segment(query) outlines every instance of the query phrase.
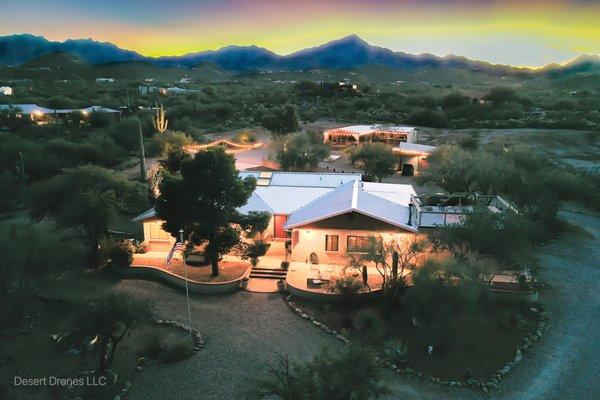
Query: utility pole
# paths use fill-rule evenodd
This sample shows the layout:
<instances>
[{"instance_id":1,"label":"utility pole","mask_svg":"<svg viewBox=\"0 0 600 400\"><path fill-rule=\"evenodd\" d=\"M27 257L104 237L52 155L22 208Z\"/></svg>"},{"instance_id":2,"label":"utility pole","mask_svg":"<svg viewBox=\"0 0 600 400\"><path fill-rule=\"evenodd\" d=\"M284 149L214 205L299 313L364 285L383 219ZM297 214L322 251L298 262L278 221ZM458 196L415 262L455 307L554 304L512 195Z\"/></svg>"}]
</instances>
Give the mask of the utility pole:
<instances>
[{"instance_id":1,"label":"utility pole","mask_svg":"<svg viewBox=\"0 0 600 400\"><path fill-rule=\"evenodd\" d=\"M194 342L192 336L191 313L190 308L189 289L188 285L187 268L187 264L185 260L185 253L183 249L183 243L184 245L183 236L183 229L179 229L180 237L180 241L182 248L182 259L184 267L185 284L187 305L188 321L189 333L192 346Z\"/></svg>"},{"instance_id":2,"label":"utility pole","mask_svg":"<svg viewBox=\"0 0 600 400\"><path fill-rule=\"evenodd\" d=\"M139 118L140 117L137 118L139 134L140 156L140 180L144 182L148 181L147 180L146 171L145 158L145 154L143 136L141 122Z\"/></svg>"}]
</instances>

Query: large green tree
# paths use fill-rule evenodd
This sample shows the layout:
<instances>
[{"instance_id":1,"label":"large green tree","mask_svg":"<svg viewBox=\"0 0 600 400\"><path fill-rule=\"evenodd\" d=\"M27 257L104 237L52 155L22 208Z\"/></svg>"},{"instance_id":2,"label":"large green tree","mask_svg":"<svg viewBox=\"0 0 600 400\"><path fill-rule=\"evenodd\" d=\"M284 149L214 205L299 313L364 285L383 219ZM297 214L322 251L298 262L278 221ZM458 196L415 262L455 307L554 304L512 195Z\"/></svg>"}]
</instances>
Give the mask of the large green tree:
<instances>
[{"instance_id":1,"label":"large green tree","mask_svg":"<svg viewBox=\"0 0 600 400\"><path fill-rule=\"evenodd\" d=\"M285 104L285 105L272 108L268 110L266 115L264 115L261 121L261 126L271 132L274 136L281 135L298 131L299 129L297 110L295 106L291 104Z\"/></svg>"},{"instance_id":2,"label":"large green tree","mask_svg":"<svg viewBox=\"0 0 600 400\"><path fill-rule=\"evenodd\" d=\"M322 143L312 143L311 139L306 133L297 133L299 134L288 135L277 138L274 142L274 146L276 150L276 159L280 166L285 171L302 171L317 167L319 162L325 158L330 154L330 147Z\"/></svg>"},{"instance_id":3,"label":"large green tree","mask_svg":"<svg viewBox=\"0 0 600 400\"><path fill-rule=\"evenodd\" d=\"M350 158L351 162L363 170L368 179L376 179L380 182L384 179L394 174L395 171L396 159L391 149L382 143L368 143L358 147L355 151L351 153Z\"/></svg>"},{"instance_id":4,"label":"large green tree","mask_svg":"<svg viewBox=\"0 0 600 400\"><path fill-rule=\"evenodd\" d=\"M205 254L212 264L212 276L219 276L218 262L221 256L240 243L242 233L249 238L267 228L269 216L265 213L250 213L244 216L237 209L246 204L254 189L256 181L252 178L241 179L235 168L235 159L220 147L198 152L193 159L182 160L180 174L175 175L167 174L160 184L160 195L157 200L156 213L164 222L163 227L175 237L179 237L179 230L183 229L185 239L193 245L204 245Z\"/></svg>"},{"instance_id":5,"label":"large green tree","mask_svg":"<svg viewBox=\"0 0 600 400\"><path fill-rule=\"evenodd\" d=\"M32 216L38 220L48 216L52 217L58 224L65 228L76 228L81 229L89 244L90 256L90 261L93 266L97 266L99 245L101 240L105 237L108 224L118 213L139 209L143 202L143 195L142 188L110 170L96 166L89 165L85 166L69 169L51 179L39 182L32 187L27 200Z\"/></svg>"}]
</instances>

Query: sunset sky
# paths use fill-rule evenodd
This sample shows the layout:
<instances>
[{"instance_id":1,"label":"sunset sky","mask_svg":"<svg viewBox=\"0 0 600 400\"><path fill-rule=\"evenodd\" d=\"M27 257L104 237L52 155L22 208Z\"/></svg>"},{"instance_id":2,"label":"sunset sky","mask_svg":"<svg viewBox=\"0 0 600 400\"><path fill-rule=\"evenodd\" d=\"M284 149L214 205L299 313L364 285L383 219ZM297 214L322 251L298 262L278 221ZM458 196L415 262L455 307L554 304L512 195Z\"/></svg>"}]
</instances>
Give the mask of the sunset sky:
<instances>
[{"instance_id":1,"label":"sunset sky","mask_svg":"<svg viewBox=\"0 0 600 400\"><path fill-rule=\"evenodd\" d=\"M600 1L573 0L569 1L435 0L408 1L398 0L345 1L339 0L220 0L187 1L183 0L107 0L99 1L63 0L43 1L21 0L2 0L0 34L29 33L44 36L52 41L70 38L91 38L112 43L148 56L177 55L232 45L258 45L283 55L351 34L357 34L369 43L408 53L430 53L442 56L450 53L492 62L522 66L542 66L551 62L565 62L581 54L600 54Z\"/></svg>"}]
</instances>

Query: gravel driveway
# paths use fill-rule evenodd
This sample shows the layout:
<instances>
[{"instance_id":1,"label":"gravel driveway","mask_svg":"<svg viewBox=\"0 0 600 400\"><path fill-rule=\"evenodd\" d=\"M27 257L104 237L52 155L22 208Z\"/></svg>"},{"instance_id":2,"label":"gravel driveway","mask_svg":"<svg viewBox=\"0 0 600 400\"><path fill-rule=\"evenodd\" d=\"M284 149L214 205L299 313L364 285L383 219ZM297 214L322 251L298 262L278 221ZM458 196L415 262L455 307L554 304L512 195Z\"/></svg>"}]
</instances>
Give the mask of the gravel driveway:
<instances>
[{"instance_id":1,"label":"gravel driveway","mask_svg":"<svg viewBox=\"0 0 600 400\"><path fill-rule=\"evenodd\" d=\"M157 367L151 366L143 371L136 379L128 398L144 400L239 399L252 379L264 376L267 362L275 360L278 354L290 354L296 360L309 360L324 347L334 350L341 348L340 342L300 318L290 310L278 294L263 294L241 291L228 296L193 296L191 304L193 326L201 332L206 343L204 349L197 355L186 361ZM120 289L139 297L153 299L159 315L165 319L175 319L182 322L187 321L185 297L182 293L154 282L127 280L119 284Z\"/></svg>"},{"instance_id":2,"label":"gravel driveway","mask_svg":"<svg viewBox=\"0 0 600 400\"><path fill-rule=\"evenodd\" d=\"M500 389L485 395L469 390L453 389L422 383L390 373L386 382L393 392L389 399L441 400L445 399L562 400L600 399L600 248L600 218L563 211L560 217L584 228L586 232L566 234L563 238L538 249L543 269L540 276L550 287L541 298L551 312L551 323L546 335L500 385ZM206 346L200 354L187 361L158 368L148 368L135 381L129 399L240 399L250 380L265 373L265 363L274 359L276 353L292 355L296 359L310 359L321 347L340 348L338 342L291 312L278 295L259 294L240 292L230 296L218 297L194 297L192 302L193 324L205 336ZM124 281L119 284L122 290L155 300L159 313L163 317L186 321L185 298L181 293L153 282L137 281Z\"/></svg>"}]
</instances>

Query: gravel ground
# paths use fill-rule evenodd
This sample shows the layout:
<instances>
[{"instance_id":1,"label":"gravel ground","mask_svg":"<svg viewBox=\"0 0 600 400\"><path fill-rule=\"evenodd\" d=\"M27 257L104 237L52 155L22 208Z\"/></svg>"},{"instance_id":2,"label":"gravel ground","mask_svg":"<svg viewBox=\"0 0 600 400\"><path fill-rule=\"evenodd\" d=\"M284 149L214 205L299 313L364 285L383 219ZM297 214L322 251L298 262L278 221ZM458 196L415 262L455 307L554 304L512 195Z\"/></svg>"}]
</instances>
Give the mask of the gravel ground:
<instances>
[{"instance_id":1,"label":"gravel ground","mask_svg":"<svg viewBox=\"0 0 600 400\"><path fill-rule=\"evenodd\" d=\"M188 360L173 364L148 367L136 378L128 399L158 400L171 399L183 400L192 399L240 399L252 380L264 376L268 362L274 361L278 354L288 354L298 361L310 359L324 347L334 350L341 348L339 341L303 320L290 310L278 294L264 294L241 291L229 296L194 296L191 303L192 325L201 332L206 343L204 349L197 355ZM175 319L182 322L187 321L184 294L154 282L127 280L119 284L120 289L139 297L153 299L159 315L165 319Z\"/></svg>"},{"instance_id":2,"label":"gravel ground","mask_svg":"<svg viewBox=\"0 0 600 400\"><path fill-rule=\"evenodd\" d=\"M445 399L560 400L577 400L600 399L600 345L600 250L598 246L600 235L600 218L563 211L560 217L584 228L586 232L568 234L559 240L538 249L544 269L540 275L550 288L543 293L541 299L551 312L551 323L543 340L534 347L502 383L499 390L484 395L470 390L449 389L441 386L421 383L389 372L386 381L392 392L390 399L440 400ZM266 368L265 363L273 360L277 353L290 355L299 360L311 358L321 347L340 348L337 341L298 317L290 311L278 295L240 292L230 296L218 297L194 297L192 301L193 325L205 336L206 346L200 354L184 362L145 370L135 381L129 399L240 399L250 380L262 375ZM185 298L181 293L152 282L138 281L124 281L119 284L121 289L139 296L155 299L160 316L186 321Z\"/></svg>"}]
</instances>

